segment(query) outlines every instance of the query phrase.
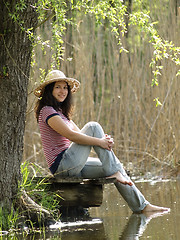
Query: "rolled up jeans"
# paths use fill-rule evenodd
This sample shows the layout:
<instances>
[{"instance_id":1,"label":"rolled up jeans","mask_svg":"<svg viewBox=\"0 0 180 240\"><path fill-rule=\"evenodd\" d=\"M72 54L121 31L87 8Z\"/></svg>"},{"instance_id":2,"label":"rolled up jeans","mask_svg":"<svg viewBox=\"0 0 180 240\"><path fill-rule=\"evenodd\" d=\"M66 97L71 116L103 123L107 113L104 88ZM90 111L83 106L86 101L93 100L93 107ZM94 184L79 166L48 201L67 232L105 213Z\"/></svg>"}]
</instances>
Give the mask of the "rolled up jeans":
<instances>
[{"instance_id":1,"label":"rolled up jeans","mask_svg":"<svg viewBox=\"0 0 180 240\"><path fill-rule=\"evenodd\" d=\"M110 151L102 148L98 146L80 145L81 144L72 143L68 149L65 152L56 172L59 175L63 177L72 177L93 178L108 177L119 171L127 180L130 180L118 158L117 158L112 150ZM133 212L141 212L149 202L148 202L134 184L131 186L123 184L119 182L116 182L115 185L117 189L122 196L125 200ZM89 122L82 128L81 132L87 135L92 137L101 138L105 136L104 132L101 126L96 122ZM90 160L89 156L92 147L93 147L99 159L94 160Z\"/></svg>"}]
</instances>

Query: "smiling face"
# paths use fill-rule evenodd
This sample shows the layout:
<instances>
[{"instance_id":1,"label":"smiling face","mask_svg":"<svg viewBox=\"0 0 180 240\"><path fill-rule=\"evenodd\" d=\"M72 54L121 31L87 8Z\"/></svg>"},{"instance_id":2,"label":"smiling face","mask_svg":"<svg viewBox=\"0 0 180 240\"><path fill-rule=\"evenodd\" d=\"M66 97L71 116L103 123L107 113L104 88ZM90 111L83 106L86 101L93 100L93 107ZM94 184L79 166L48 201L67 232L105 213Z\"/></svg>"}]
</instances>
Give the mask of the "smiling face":
<instances>
[{"instance_id":1,"label":"smiling face","mask_svg":"<svg viewBox=\"0 0 180 240\"><path fill-rule=\"evenodd\" d=\"M57 101L59 102L63 102L66 98L68 94L68 86L66 82L64 81L58 81L60 82L55 82L54 87L52 93L52 94Z\"/></svg>"}]
</instances>

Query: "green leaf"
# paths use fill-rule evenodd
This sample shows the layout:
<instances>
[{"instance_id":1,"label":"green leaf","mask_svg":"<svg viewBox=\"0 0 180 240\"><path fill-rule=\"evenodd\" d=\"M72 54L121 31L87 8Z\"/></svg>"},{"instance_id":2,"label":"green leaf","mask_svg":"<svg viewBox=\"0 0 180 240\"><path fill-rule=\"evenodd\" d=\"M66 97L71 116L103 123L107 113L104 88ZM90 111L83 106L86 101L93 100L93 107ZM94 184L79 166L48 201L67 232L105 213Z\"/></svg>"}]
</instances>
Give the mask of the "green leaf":
<instances>
[{"instance_id":1,"label":"green leaf","mask_svg":"<svg viewBox=\"0 0 180 240\"><path fill-rule=\"evenodd\" d=\"M176 75L177 76L179 76L180 75L180 71L179 69Z\"/></svg>"},{"instance_id":2,"label":"green leaf","mask_svg":"<svg viewBox=\"0 0 180 240\"><path fill-rule=\"evenodd\" d=\"M160 101L159 102L159 97L155 98L153 101L157 102L156 103L156 107L161 106L162 105Z\"/></svg>"}]
</instances>

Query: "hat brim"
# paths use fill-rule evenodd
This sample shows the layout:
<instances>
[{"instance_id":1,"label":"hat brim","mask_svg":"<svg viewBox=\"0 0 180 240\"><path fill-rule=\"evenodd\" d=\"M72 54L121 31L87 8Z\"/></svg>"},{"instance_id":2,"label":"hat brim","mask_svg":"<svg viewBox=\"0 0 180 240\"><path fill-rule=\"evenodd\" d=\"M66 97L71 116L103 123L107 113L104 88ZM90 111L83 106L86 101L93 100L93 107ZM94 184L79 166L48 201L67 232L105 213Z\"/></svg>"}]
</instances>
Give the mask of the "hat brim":
<instances>
[{"instance_id":1,"label":"hat brim","mask_svg":"<svg viewBox=\"0 0 180 240\"><path fill-rule=\"evenodd\" d=\"M80 86L80 82L78 80L71 78L54 78L49 80L48 80L40 84L34 91L34 95L38 97L41 97L44 91L44 88L48 85L54 82L60 81L64 81L67 82L67 83L70 87L72 93L74 93L78 90Z\"/></svg>"}]
</instances>

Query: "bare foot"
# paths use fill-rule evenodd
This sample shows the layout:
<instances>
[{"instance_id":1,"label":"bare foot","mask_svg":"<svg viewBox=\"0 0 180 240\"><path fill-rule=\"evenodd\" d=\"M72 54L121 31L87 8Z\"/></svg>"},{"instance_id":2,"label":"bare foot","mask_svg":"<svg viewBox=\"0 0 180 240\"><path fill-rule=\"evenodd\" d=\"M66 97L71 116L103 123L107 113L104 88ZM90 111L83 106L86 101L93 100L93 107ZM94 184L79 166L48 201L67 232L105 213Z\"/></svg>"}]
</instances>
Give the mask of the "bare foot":
<instances>
[{"instance_id":1,"label":"bare foot","mask_svg":"<svg viewBox=\"0 0 180 240\"><path fill-rule=\"evenodd\" d=\"M161 207L150 204L148 204L142 211L142 213L153 212L169 212L170 210L170 208Z\"/></svg>"},{"instance_id":2,"label":"bare foot","mask_svg":"<svg viewBox=\"0 0 180 240\"><path fill-rule=\"evenodd\" d=\"M141 213L145 216L147 216L145 217L149 220L148 221L154 218L165 215L165 214L169 214L170 211L150 211L152 212L149 211Z\"/></svg>"},{"instance_id":3,"label":"bare foot","mask_svg":"<svg viewBox=\"0 0 180 240\"><path fill-rule=\"evenodd\" d=\"M114 174L106 178L116 178L118 182L119 182L126 185L127 184L131 186L134 184L129 180L127 180L119 171Z\"/></svg>"}]
</instances>

